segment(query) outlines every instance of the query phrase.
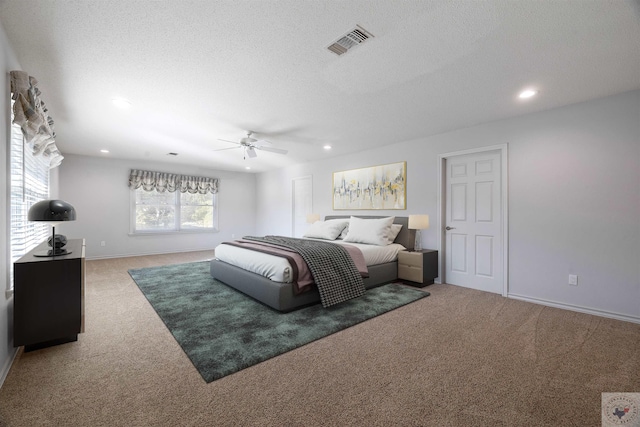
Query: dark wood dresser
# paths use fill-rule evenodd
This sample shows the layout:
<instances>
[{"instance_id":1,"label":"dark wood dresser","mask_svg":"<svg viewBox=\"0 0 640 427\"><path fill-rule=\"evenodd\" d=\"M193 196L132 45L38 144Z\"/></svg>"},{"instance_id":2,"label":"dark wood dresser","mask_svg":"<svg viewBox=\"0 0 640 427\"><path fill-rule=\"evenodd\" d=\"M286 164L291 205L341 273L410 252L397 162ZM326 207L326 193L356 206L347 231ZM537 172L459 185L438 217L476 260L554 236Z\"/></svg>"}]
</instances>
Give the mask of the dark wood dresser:
<instances>
[{"instance_id":1,"label":"dark wood dresser","mask_svg":"<svg viewBox=\"0 0 640 427\"><path fill-rule=\"evenodd\" d=\"M37 257L32 254L45 251L49 248L45 241L14 263L14 347L25 346L25 352L77 340L78 334L84 331L84 308L85 244L84 239L70 239L65 247L71 254L52 257Z\"/></svg>"}]
</instances>

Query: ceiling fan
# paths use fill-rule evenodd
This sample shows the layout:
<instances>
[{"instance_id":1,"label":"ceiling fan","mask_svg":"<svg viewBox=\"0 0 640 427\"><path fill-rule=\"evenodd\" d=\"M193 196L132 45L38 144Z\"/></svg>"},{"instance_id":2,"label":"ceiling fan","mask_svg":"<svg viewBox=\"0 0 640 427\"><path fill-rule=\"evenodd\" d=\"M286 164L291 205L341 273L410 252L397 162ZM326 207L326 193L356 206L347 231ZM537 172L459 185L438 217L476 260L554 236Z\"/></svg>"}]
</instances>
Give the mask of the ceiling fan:
<instances>
[{"instance_id":1,"label":"ceiling fan","mask_svg":"<svg viewBox=\"0 0 640 427\"><path fill-rule=\"evenodd\" d=\"M261 150L281 154L287 154L287 150L280 149L272 147L270 142L262 139L257 139L253 137L253 131L248 131L246 137L242 138L239 142L221 139L218 140L222 141L237 144L237 146L228 148L218 149L213 151L221 151L239 148L243 148L245 160L247 156L250 158L254 158L258 156L255 150Z\"/></svg>"}]
</instances>

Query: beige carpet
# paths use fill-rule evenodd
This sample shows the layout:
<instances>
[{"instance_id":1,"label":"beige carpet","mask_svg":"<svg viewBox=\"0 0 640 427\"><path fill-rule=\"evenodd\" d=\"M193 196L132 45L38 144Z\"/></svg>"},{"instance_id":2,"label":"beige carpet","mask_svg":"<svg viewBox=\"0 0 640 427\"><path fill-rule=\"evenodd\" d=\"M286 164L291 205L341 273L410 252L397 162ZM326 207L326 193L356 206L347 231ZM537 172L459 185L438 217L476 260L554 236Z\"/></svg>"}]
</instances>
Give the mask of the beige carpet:
<instances>
[{"instance_id":1,"label":"beige carpet","mask_svg":"<svg viewBox=\"0 0 640 427\"><path fill-rule=\"evenodd\" d=\"M86 262L86 331L77 342L19 355L0 392L0 426L58 425L63 426L237 426L600 426L601 392L640 391L640 325L544 307L450 285L429 285L431 296L207 385L128 275L127 269L210 259L212 252L194 253L93 261Z\"/></svg>"}]
</instances>

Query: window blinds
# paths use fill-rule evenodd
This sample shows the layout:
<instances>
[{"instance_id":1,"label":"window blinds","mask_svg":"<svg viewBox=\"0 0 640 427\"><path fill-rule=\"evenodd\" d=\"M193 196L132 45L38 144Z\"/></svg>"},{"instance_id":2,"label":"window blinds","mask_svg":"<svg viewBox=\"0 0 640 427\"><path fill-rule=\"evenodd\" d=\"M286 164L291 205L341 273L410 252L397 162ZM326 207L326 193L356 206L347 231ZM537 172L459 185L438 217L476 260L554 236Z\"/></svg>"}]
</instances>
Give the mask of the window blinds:
<instances>
[{"instance_id":1,"label":"window blinds","mask_svg":"<svg viewBox=\"0 0 640 427\"><path fill-rule=\"evenodd\" d=\"M37 202L49 198L49 158L44 156L33 156L26 147L19 124L11 124L10 159L10 275L9 289L12 289L13 275L13 263L37 245L46 240L49 234L48 225L40 222L28 222L27 217L29 208Z\"/></svg>"}]
</instances>

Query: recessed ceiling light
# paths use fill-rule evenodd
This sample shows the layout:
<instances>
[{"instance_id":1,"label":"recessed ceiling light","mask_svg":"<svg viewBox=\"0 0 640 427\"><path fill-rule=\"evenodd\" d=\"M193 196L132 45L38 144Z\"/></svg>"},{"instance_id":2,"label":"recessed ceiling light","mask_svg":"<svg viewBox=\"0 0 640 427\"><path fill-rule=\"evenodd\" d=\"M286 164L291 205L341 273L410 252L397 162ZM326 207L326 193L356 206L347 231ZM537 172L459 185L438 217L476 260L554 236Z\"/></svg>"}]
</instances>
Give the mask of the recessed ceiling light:
<instances>
[{"instance_id":1,"label":"recessed ceiling light","mask_svg":"<svg viewBox=\"0 0 640 427\"><path fill-rule=\"evenodd\" d=\"M119 108L123 109L127 109L131 108L132 105L130 101L126 99L122 98L113 98L112 100L113 104Z\"/></svg>"},{"instance_id":2,"label":"recessed ceiling light","mask_svg":"<svg viewBox=\"0 0 640 427\"><path fill-rule=\"evenodd\" d=\"M517 96L521 99L526 99L530 98L534 96L538 93L538 91L533 89L528 89L523 91Z\"/></svg>"},{"instance_id":3,"label":"recessed ceiling light","mask_svg":"<svg viewBox=\"0 0 640 427\"><path fill-rule=\"evenodd\" d=\"M325 145L323 146L324 150L331 150L332 148L332 146L330 145Z\"/></svg>"},{"instance_id":4,"label":"recessed ceiling light","mask_svg":"<svg viewBox=\"0 0 640 427\"><path fill-rule=\"evenodd\" d=\"M101 149L100 152L103 153L109 153L109 150L105 149Z\"/></svg>"},{"instance_id":5,"label":"recessed ceiling light","mask_svg":"<svg viewBox=\"0 0 640 427\"><path fill-rule=\"evenodd\" d=\"M252 168L250 166L246 166L245 168L246 170L250 170Z\"/></svg>"}]
</instances>

